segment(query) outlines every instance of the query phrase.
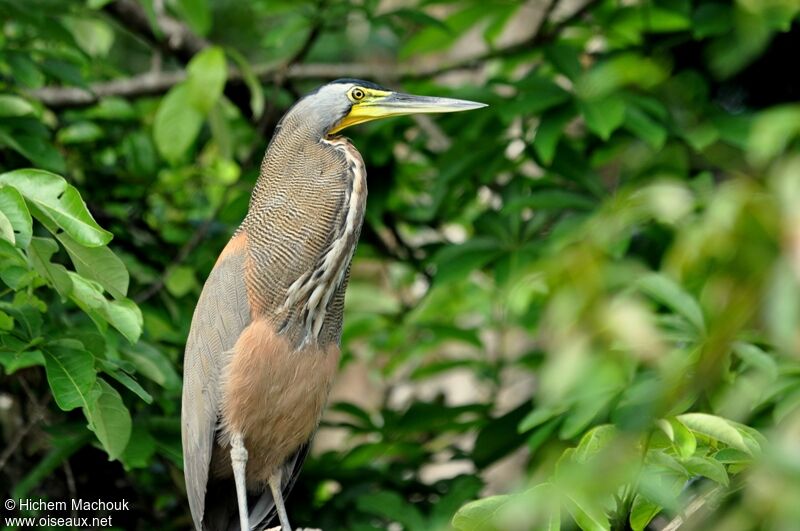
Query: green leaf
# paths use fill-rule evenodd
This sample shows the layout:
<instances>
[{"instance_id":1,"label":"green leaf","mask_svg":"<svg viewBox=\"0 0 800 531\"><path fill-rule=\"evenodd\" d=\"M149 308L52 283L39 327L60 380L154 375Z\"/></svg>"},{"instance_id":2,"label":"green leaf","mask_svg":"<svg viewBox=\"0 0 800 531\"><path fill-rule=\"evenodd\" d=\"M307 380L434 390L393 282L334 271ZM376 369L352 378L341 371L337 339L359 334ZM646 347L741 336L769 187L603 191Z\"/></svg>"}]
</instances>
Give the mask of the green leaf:
<instances>
[{"instance_id":1,"label":"green leaf","mask_svg":"<svg viewBox=\"0 0 800 531\"><path fill-rule=\"evenodd\" d=\"M569 44L565 41L560 41L544 48L545 57L563 74L572 81L576 81L580 76L583 70L580 63L580 58L581 50L576 46Z\"/></svg>"},{"instance_id":2,"label":"green leaf","mask_svg":"<svg viewBox=\"0 0 800 531\"><path fill-rule=\"evenodd\" d=\"M696 456L686 460L682 463L690 473L694 475L700 475L708 478L726 487L730 484L727 472L723 464L711 457L704 457Z\"/></svg>"},{"instance_id":3,"label":"green leaf","mask_svg":"<svg viewBox=\"0 0 800 531\"><path fill-rule=\"evenodd\" d=\"M533 194L529 197L523 197L515 198L509 201L506 207L508 211L513 212L518 211L524 208L530 208L536 211L552 211L575 210L588 211L593 209L598 205L597 201L588 196L581 194L564 190L551 189L545 189L541 190L533 190Z\"/></svg>"},{"instance_id":4,"label":"green leaf","mask_svg":"<svg viewBox=\"0 0 800 531\"><path fill-rule=\"evenodd\" d=\"M581 439L573 454L574 460L578 462L586 462L606 448L617 436L617 431L616 427L610 424L605 424L593 428L584 435Z\"/></svg>"},{"instance_id":5,"label":"green leaf","mask_svg":"<svg viewBox=\"0 0 800 531\"><path fill-rule=\"evenodd\" d=\"M182 17L193 31L198 34L204 36L208 33L212 26L212 20L211 11L208 0L178 0L176 6Z\"/></svg>"},{"instance_id":6,"label":"green leaf","mask_svg":"<svg viewBox=\"0 0 800 531\"><path fill-rule=\"evenodd\" d=\"M0 118L15 117L33 114L35 110L33 106L26 100L17 96L6 94L0 94Z\"/></svg>"},{"instance_id":7,"label":"green leaf","mask_svg":"<svg viewBox=\"0 0 800 531\"><path fill-rule=\"evenodd\" d=\"M643 110L637 106L629 103L626 107L624 125L626 129L649 144L656 150L660 150L665 144L667 137L667 132L666 128L651 117Z\"/></svg>"},{"instance_id":8,"label":"green leaf","mask_svg":"<svg viewBox=\"0 0 800 531\"><path fill-rule=\"evenodd\" d=\"M537 407L526 416L519 424L518 429L520 433L528 431L546 422L554 417L563 413L567 410L567 405L560 405L558 406L547 406Z\"/></svg>"},{"instance_id":9,"label":"green leaf","mask_svg":"<svg viewBox=\"0 0 800 531\"><path fill-rule=\"evenodd\" d=\"M62 233L57 236L69 255L78 273L84 277L97 282L116 299L121 299L126 296L129 284L129 274L123 262L107 247L87 247L78 243L68 235Z\"/></svg>"},{"instance_id":10,"label":"green leaf","mask_svg":"<svg viewBox=\"0 0 800 531\"><path fill-rule=\"evenodd\" d=\"M553 81L535 72L517 83L517 88L519 92L515 98L498 107L497 111L505 122L509 122L518 116L535 115L562 104L571 100L571 95ZM534 93L537 97L529 97Z\"/></svg>"},{"instance_id":11,"label":"green leaf","mask_svg":"<svg viewBox=\"0 0 800 531\"><path fill-rule=\"evenodd\" d=\"M63 265L51 262L50 259L58 250L58 245L50 238L33 237L28 250L28 258L35 271L47 281L47 283L57 291L61 297L65 299L71 295L73 291L73 285L69 273Z\"/></svg>"},{"instance_id":12,"label":"green leaf","mask_svg":"<svg viewBox=\"0 0 800 531\"><path fill-rule=\"evenodd\" d=\"M580 528L585 531L610 531L610 524L608 518L598 500L593 500L573 492L566 494L567 500L566 506L571 515Z\"/></svg>"},{"instance_id":13,"label":"green leaf","mask_svg":"<svg viewBox=\"0 0 800 531\"><path fill-rule=\"evenodd\" d=\"M114 32L110 25L104 20L96 18L82 17L67 17L66 24L79 46L89 55L97 58L107 56L114 42Z\"/></svg>"},{"instance_id":14,"label":"green leaf","mask_svg":"<svg viewBox=\"0 0 800 531\"><path fill-rule=\"evenodd\" d=\"M731 30L733 25L732 20L733 6L720 3L709 3L699 5L693 14L692 31L696 39L703 39L708 37L728 34Z\"/></svg>"},{"instance_id":15,"label":"green leaf","mask_svg":"<svg viewBox=\"0 0 800 531\"><path fill-rule=\"evenodd\" d=\"M441 25L430 25L413 35L400 50L399 57L403 59L423 54L428 54L446 49L455 43L462 33L485 18L487 13L484 7L480 5L471 5L448 16L443 22L447 29L442 29Z\"/></svg>"},{"instance_id":16,"label":"green leaf","mask_svg":"<svg viewBox=\"0 0 800 531\"><path fill-rule=\"evenodd\" d=\"M130 437L132 425L130 414L117 391L102 379L98 379L93 390L97 397L95 401L84 408L84 414L89 422L89 429L93 431L109 456L109 460L118 459L126 447Z\"/></svg>"},{"instance_id":17,"label":"green leaf","mask_svg":"<svg viewBox=\"0 0 800 531\"><path fill-rule=\"evenodd\" d=\"M696 300L679 285L669 278L662 274L652 273L637 280L636 284L641 291L685 318L699 333L705 334L705 322L702 311Z\"/></svg>"},{"instance_id":18,"label":"green leaf","mask_svg":"<svg viewBox=\"0 0 800 531\"><path fill-rule=\"evenodd\" d=\"M552 163L555 156L557 146L563 132L565 125L574 117L576 112L573 105L566 105L547 110L541 117L541 120L536 132L533 142L534 149L544 164L548 165Z\"/></svg>"},{"instance_id":19,"label":"green leaf","mask_svg":"<svg viewBox=\"0 0 800 531\"><path fill-rule=\"evenodd\" d=\"M74 288L72 294L73 301L94 319L99 328L103 332L99 319L109 323L121 333L130 343L135 343L141 335L143 320L141 312L137 305L128 299L109 301L103 296L102 287L97 283L87 279L77 273L69 272Z\"/></svg>"},{"instance_id":20,"label":"green leaf","mask_svg":"<svg viewBox=\"0 0 800 531\"><path fill-rule=\"evenodd\" d=\"M747 453L752 453L738 430L725 419L717 416L703 413L688 413L676 417L693 432L704 435L729 446Z\"/></svg>"},{"instance_id":21,"label":"green leaf","mask_svg":"<svg viewBox=\"0 0 800 531\"><path fill-rule=\"evenodd\" d=\"M609 96L601 99L595 99L579 102L579 106L584 117L587 127L598 135L602 140L608 140L614 131L623 124L625 117L625 105L623 100L617 96Z\"/></svg>"},{"instance_id":22,"label":"green leaf","mask_svg":"<svg viewBox=\"0 0 800 531\"><path fill-rule=\"evenodd\" d=\"M685 425L675 418L671 418L668 422L672 428L674 435L673 444L681 458L686 459L694 455L697 444L695 436Z\"/></svg>"},{"instance_id":23,"label":"green leaf","mask_svg":"<svg viewBox=\"0 0 800 531\"><path fill-rule=\"evenodd\" d=\"M47 379L56 403L62 410L67 411L80 407L86 407L92 402L91 391L95 384L96 378L96 372L94 366L94 358L92 354L84 350L79 342L68 341L50 342L43 351L44 356Z\"/></svg>"},{"instance_id":24,"label":"green leaf","mask_svg":"<svg viewBox=\"0 0 800 531\"><path fill-rule=\"evenodd\" d=\"M389 491L376 492L378 493L361 495L356 500L356 506L360 511L384 517L390 521L395 521L403 524L404 528L410 531L422 530L426 529L425 521L418 509L413 505L404 500L399 494Z\"/></svg>"},{"instance_id":25,"label":"green leaf","mask_svg":"<svg viewBox=\"0 0 800 531\"><path fill-rule=\"evenodd\" d=\"M137 424L133 428L129 441L121 458L126 470L138 468L148 468L152 463L152 458L156 450L156 441L144 426Z\"/></svg>"},{"instance_id":26,"label":"green leaf","mask_svg":"<svg viewBox=\"0 0 800 531\"><path fill-rule=\"evenodd\" d=\"M507 495L498 495L476 500L465 505L454 515L452 523L453 527L459 531L500 531L494 524L493 519L503 508L513 501L513 496Z\"/></svg>"},{"instance_id":27,"label":"green leaf","mask_svg":"<svg viewBox=\"0 0 800 531\"><path fill-rule=\"evenodd\" d=\"M8 375L12 374L19 370L36 366L43 366L45 362L43 355L41 351L36 350L34 351L27 351L19 353L5 352L0 352L0 364L2 364L5 371Z\"/></svg>"},{"instance_id":28,"label":"green leaf","mask_svg":"<svg viewBox=\"0 0 800 531\"><path fill-rule=\"evenodd\" d=\"M755 345L743 342L736 342L733 347L734 353L746 364L753 367L767 375L770 381L775 381L778 377L779 371L777 363L774 358Z\"/></svg>"},{"instance_id":29,"label":"green leaf","mask_svg":"<svg viewBox=\"0 0 800 531\"><path fill-rule=\"evenodd\" d=\"M786 104L788 105L774 106L758 114L753 123L748 143L748 157L754 162L761 165L766 164L784 151L793 139L800 135L800 104Z\"/></svg>"},{"instance_id":30,"label":"green leaf","mask_svg":"<svg viewBox=\"0 0 800 531\"><path fill-rule=\"evenodd\" d=\"M0 211L8 220L13 230L14 237L11 241L18 247L22 249L26 249L30 243L32 235L32 219L29 211L21 194L14 188L10 186L0 186Z\"/></svg>"},{"instance_id":31,"label":"green leaf","mask_svg":"<svg viewBox=\"0 0 800 531\"><path fill-rule=\"evenodd\" d=\"M14 245L16 242L13 226L7 216L0 210L0 238L1 238Z\"/></svg>"},{"instance_id":32,"label":"green leaf","mask_svg":"<svg viewBox=\"0 0 800 531\"><path fill-rule=\"evenodd\" d=\"M129 342L133 343L137 342L142 333L143 321L143 317L141 311L137 305L129 299L123 299L108 302L105 316L110 324L120 332Z\"/></svg>"},{"instance_id":33,"label":"green leaf","mask_svg":"<svg viewBox=\"0 0 800 531\"><path fill-rule=\"evenodd\" d=\"M264 91L260 81L256 76L249 62L244 56L234 49L228 48L226 51L227 56L231 58L236 64L240 71L244 82L250 92L250 107L252 111L252 117L257 118L261 116L264 110Z\"/></svg>"},{"instance_id":34,"label":"green leaf","mask_svg":"<svg viewBox=\"0 0 800 531\"><path fill-rule=\"evenodd\" d=\"M185 83L181 83L172 88L162 100L156 113L153 128L154 141L159 152L166 160L174 164L179 161L194 142L201 129L204 114L189 102L189 91Z\"/></svg>"},{"instance_id":35,"label":"green leaf","mask_svg":"<svg viewBox=\"0 0 800 531\"><path fill-rule=\"evenodd\" d=\"M182 297L198 287L198 283L195 274L194 268L187 266L177 266L168 271L165 281L165 285L168 291L175 297Z\"/></svg>"},{"instance_id":36,"label":"green leaf","mask_svg":"<svg viewBox=\"0 0 800 531\"><path fill-rule=\"evenodd\" d=\"M629 520L631 527L633 531L643 531L654 517L661 512L661 507L649 501L637 494L632 504Z\"/></svg>"},{"instance_id":37,"label":"green leaf","mask_svg":"<svg viewBox=\"0 0 800 531\"><path fill-rule=\"evenodd\" d=\"M47 136L25 132L8 131L0 121L0 146L4 144L17 152L37 166L56 172L63 172L66 167L64 160L61 154L52 144Z\"/></svg>"},{"instance_id":38,"label":"green leaf","mask_svg":"<svg viewBox=\"0 0 800 531\"><path fill-rule=\"evenodd\" d=\"M65 127L58 131L56 138L59 142L66 145L88 143L96 141L103 138L107 134L96 124L91 122L83 121Z\"/></svg>"},{"instance_id":39,"label":"green leaf","mask_svg":"<svg viewBox=\"0 0 800 531\"><path fill-rule=\"evenodd\" d=\"M175 390L180 388L181 381L172 364L164 355L160 350L143 341L135 344L129 347L122 348L121 352L124 359L128 360L135 366L137 373L148 378L166 389Z\"/></svg>"},{"instance_id":40,"label":"green leaf","mask_svg":"<svg viewBox=\"0 0 800 531\"><path fill-rule=\"evenodd\" d=\"M5 57L11 69L11 77L25 87L31 89L37 89L43 86L45 78L36 63L26 54L10 51L7 47L4 51Z\"/></svg>"},{"instance_id":41,"label":"green leaf","mask_svg":"<svg viewBox=\"0 0 800 531\"><path fill-rule=\"evenodd\" d=\"M460 507L469 500L475 497L483 486L483 482L477 477L473 475L462 475L450 481L447 487L447 492L433 506L429 520L429 529L446 529L450 520Z\"/></svg>"},{"instance_id":42,"label":"green leaf","mask_svg":"<svg viewBox=\"0 0 800 531\"><path fill-rule=\"evenodd\" d=\"M449 245L444 247L434 256L433 261L437 266L436 281L444 283L464 278L471 272L482 267L497 257L502 252L496 239L482 238L475 238L459 245Z\"/></svg>"},{"instance_id":43,"label":"green leaf","mask_svg":"<svg viewBox=\"0 0 800 531\"><path fill-rule=\"evenodd\" d=\"M45 224L49 230L54 231L53 224L61 228L79 243L86 246L95 247L108 243L112 238L111 234L100 227L93 219L76 188L68 184L64 178L49 172L33 169L22 169L0 174L0 184L14 187L22 194L32 207L33 215Z\"/></svg>"},{"instance_id":44,"label":"green leaf","mask_svg":"<svg viewBox=\"0 0 800 531\"><path fill-rule=\"evenodd\" d=\"M690 11L691 7L689 2L674 2L664 3L648 3L643 5L643 17L646 29L650 32L675 32L689 29L691 25Z\"/></svg>"},{"instance_id":45,"label":"green leaf","mask_svg":"<svg viewBox=\"0 0 800 531\"><path fill-rule=\"evenodd\" d=\"M132 377L119 367L119 362L112 360L99 359L98 362L104 373L109 375L139 397L145 402L149 404L153 402L153 397Z\"/></svg>"},{"instance_id":46,"label":"green leaf","mask_svg":"<svg viewBox=\"0 0 800 531\"><path fill-rule=\"evenodd\" d=\"M192 106L205 115L212 109L219 99L225 86L227 74L225 55L221 47L208 47L193 57L187 67L186 95Z\"/></svg>"}]
</instances>

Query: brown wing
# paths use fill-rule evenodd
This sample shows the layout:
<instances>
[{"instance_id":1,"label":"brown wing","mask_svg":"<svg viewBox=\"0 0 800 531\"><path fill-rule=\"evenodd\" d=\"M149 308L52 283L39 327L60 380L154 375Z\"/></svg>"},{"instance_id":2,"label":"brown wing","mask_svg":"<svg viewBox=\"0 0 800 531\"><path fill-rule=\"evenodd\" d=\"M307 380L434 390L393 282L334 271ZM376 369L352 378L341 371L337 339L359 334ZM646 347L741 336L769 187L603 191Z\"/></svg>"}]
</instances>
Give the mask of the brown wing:
<instances>
[{"instance_id":1,"label":"brown wing","mask_svg":"<svg viewBox=\"0 0 800 531\"><path fill-rule=\"evenodd\" d=\"M229 363L232 350L240 334L251 323L250 311L244 278L246 233L240 232L228 244L210 274L203 289L194 314L185 352L182 404L182 438L186 489L192 515L196 528L200 531L205 509L205 499L209 476L209 469L219 415L221 387L220 378L225 367Z\"/></svg>"}]
</instances>

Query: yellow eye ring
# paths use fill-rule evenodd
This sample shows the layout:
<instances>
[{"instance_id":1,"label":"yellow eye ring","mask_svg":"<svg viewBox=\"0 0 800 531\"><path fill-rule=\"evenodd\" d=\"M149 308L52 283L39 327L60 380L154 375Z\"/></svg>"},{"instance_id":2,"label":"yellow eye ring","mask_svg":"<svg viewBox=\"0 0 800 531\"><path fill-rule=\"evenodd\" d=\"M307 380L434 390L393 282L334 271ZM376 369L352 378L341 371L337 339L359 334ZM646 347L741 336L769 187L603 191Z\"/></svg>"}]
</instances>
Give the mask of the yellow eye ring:
<instances>
[{"instance_id":1,"label":"yellow eye ring","mask_svg":"<svg viewBox=\"0 0 800 531\"><path fill-rule=\"evenodd\" d=\"M362 99L366 96L363 90L358 88L356 88L351 91L351 95L353 99L357 101Z\"/></svg>"}]
</instances>

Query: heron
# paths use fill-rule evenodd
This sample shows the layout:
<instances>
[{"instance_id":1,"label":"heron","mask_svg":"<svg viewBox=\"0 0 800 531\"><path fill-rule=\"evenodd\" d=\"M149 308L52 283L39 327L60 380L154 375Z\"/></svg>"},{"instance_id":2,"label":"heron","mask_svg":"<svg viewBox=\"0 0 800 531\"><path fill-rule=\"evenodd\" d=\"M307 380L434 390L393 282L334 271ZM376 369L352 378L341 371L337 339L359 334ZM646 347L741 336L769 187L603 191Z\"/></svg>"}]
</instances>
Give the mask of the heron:
<instances>
[{"instance_id":1,"label":"heron","mask_svg":"<svg viewBox=\"0 0 800 531\"><path fill-rule=\"evenodd\" d=\"M339 361L345 291L364 216L367 192L364 160L350 141L337 133L356 124L399 115L464 111L486 106L472 101L399 93L363 80L341 79L322 86L297 101L280 120L265 153L245 217L220 254L205 283L194 312L185 350L182 402L182 438L186 491L195 528L199 531L236 530L263 530L277 515L282 531L292 531L283 500L296 480L321 417Z\"/></svg>"}]
</instances>

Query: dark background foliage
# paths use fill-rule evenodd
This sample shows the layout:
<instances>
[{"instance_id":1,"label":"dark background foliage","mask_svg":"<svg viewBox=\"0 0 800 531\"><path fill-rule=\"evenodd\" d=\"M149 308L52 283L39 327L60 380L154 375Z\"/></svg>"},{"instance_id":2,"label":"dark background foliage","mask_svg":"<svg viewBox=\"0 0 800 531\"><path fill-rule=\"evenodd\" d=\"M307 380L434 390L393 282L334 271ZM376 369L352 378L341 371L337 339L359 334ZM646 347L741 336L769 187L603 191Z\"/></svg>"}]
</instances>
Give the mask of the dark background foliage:
<instances>
[{"instance_id":1,"label":"dark background foliage","mask_svg":"<svg viewBox=\"0 0 800 531\"><path fill-rule=\"evenodd\" d=\"M0 435L0 490L6 498L127 499L132 509L110 513L118 529L185 529L191 526L183 488L179 424L181 355L198 293L221 248L244 215L263 152L280 115L302 94L336 77L360 77L410 92L467 98L490 104L486 110L447 116L392 119L347 130L368 166L370 197L347 300L341 373L314 450L288 503L294 525L338 529L478 530L551 529L795 529L798 523L800 406L800 82L795 55L800 46L800 5L794 0L594 0L469 1L0 0ZM0 511L3 516L43 512Z\"/></svg>"}]
</instances>

